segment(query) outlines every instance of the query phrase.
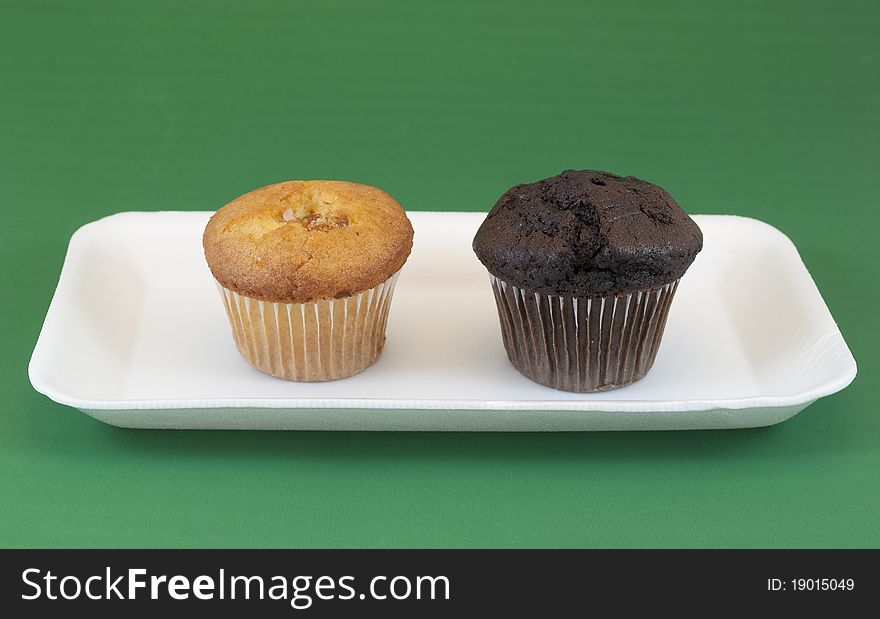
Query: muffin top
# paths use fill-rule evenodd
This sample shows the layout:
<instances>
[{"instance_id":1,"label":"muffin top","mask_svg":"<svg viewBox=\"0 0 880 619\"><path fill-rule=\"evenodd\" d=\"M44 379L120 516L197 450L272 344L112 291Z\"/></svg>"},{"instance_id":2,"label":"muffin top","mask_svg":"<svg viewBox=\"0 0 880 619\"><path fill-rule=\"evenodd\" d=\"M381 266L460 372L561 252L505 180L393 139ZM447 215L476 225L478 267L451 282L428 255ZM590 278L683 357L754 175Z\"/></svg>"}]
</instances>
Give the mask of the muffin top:
<instances>
[{"instance_id":1,"label":"muffin top","mask_svg":"<svg viewBox=\"0 0 880 619\"><path fill-rule=\"evenodd\" d=\"M242 295L270 302L298 303L349 296L382 283L401 268L411 252L413 232L410 222L400 205L386 193L374 187L349 182L316 180L312 181L288 181L266 186L242 195L220 209L212 216L204 231L203 244L208 267L221 285Z\"/></svg>"},{"instance_id":2,"label":"muffin top","mask_svg":"<svg viewBox=\"0 0 880 619\"><path fill-rule=\"evenodd\" d=\"M607 172L588 170L567 170L556 176L511 188L497 202L478 231L473 243L475 253L491 274L512 285L542 294L593 297L657 288L682 277L702 247L702 232L696 224L663 188L631 176L621 177Z\"/></svg>"}]
</instances>

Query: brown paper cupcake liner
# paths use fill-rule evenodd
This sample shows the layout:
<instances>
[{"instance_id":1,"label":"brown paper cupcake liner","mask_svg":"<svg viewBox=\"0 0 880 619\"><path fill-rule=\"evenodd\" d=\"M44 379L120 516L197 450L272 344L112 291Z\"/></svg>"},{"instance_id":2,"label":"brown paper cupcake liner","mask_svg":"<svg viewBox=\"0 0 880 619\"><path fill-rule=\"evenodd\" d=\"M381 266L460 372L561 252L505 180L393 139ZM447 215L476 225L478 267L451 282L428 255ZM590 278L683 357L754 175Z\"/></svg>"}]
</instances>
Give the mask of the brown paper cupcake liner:
<instances>
[{"instance_id":1,"label":"brown paper cupcake liner","mask_svg":"<svg viewBox=\"0 0 880 619\"><path fill-rule=\"evenodd\" d=\"M543 295L518 288L490 275L500 320L503 341L509 360L525 376L538 383L561 390L580 392L602 391L626 385L643 377L651 368L661 341L671 303L678 285L678 280L657 289L639 291L624 295L589 298Z\"/></svg>"},{"instance_id":2,"label":"brown paper cupcake liner","mask_svg":"<svg viewBox=\"0 0 880 619\"><path fill-rule=\"evenodd\" d=\"M362 371L376 361L384 345L387 319L398 272L378 286L348 297L298 304L265 302L239 294L218 284L232 329L234 341L240 353L254 368L276 377L296 381L325 381L347 377Z\"/></svg>"}]
</instances>

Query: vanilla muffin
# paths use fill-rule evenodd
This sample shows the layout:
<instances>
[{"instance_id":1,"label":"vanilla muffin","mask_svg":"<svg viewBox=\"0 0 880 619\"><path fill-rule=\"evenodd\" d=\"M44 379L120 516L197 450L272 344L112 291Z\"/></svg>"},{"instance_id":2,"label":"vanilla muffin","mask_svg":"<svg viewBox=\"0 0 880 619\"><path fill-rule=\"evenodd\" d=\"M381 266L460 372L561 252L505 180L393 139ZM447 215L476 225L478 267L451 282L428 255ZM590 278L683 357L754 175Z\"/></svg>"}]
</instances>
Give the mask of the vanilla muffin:
<instances>
[{"instance_id":1,"label":"vanilla muffin","mask_svg":"<svg viewBox=\"0 0 880 619\"><path fill-rule=\"evenodd\" d=\"M219 286L238 350L254 368L277 377L297 381L318 381L338 379L355 374L374 363L383 349L387 317L397 276L412 249L413 229L402 207L386 193L374 187L341 181L287 181L263 187L242 195L215 212L202 235L206 261Z\"/></svg>"}]
</instances>

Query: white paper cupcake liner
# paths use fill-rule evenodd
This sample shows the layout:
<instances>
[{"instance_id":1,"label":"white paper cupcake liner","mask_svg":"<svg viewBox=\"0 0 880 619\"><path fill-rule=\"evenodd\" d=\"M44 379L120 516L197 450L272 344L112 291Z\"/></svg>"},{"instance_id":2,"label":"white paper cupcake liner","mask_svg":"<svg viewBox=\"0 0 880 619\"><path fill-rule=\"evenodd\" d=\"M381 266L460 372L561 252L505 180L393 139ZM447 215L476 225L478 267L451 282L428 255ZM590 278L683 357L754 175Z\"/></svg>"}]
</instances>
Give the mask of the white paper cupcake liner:
<instances>
[{"instance_id":1,"label":"white paper cupcake liner","mask_svg":"<svg viewBox=\"0 0 880 619\"><path fill-rule=\"evenodd\" d=\"M489 274L501 323L502 338L509 360L522 374L538 383L562 390L578 392L602 391L626 385L643 377L652 366L660 344L670 306L678 285L678 280L657 289L639 291L622 295L591 298L543 295L513 286Z\"/></svg>"},{"instance_id":2,"label":"white paper cupcake liner","mask_svg":"<svg viewBox=\"0 0 880 619\"><path fill-rule=\"evenodd\" d=\"M276 377L296 381L323 381L343 378L358 373L376 361L384 345L387 320L398 272L378 286L348 297L296 304L266 302L239 294L218 284L232 329L234 341L240 353L254 368Z\"/></svg>"}]
</instances>

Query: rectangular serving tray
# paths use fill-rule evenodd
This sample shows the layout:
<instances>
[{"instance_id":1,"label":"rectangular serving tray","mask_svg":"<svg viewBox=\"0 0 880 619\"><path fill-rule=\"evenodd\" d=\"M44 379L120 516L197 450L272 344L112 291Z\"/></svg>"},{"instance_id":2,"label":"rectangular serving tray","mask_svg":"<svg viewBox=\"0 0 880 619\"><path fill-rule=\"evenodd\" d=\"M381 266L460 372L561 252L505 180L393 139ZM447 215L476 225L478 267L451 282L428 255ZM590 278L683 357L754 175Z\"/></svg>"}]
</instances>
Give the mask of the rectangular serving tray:
<instances>
[{"instance_id":1,"label":"rectangular serving tray","mask_svg":"<svg viewBox=\"0 0 880 619\"><path fill-rule=\"evenodd\" d=\"M681 282L655 364L645 379L621 389L595 394L566 393L539 385L520 375L506 359L488 275L471 250L471 241L485 213L409 212L415 231L414 250L399 279L392 306L385 349L377 364L352 378L326 383L295 383L272 378L251 368L236 352L220 297L202 254L201 235L210 212L131 212L114 215L83 226L72 236L58 285L29 365L29 377L35 389L55 401L76 408L108 424L134 428L354 430L537 431L699 429L767 426L788 419L816 400L845 388L856 376L856 363L791 240L773 227L753 219L731 216L694 216L704 233L704 248Z\"/></svg>"}]
</instances>

